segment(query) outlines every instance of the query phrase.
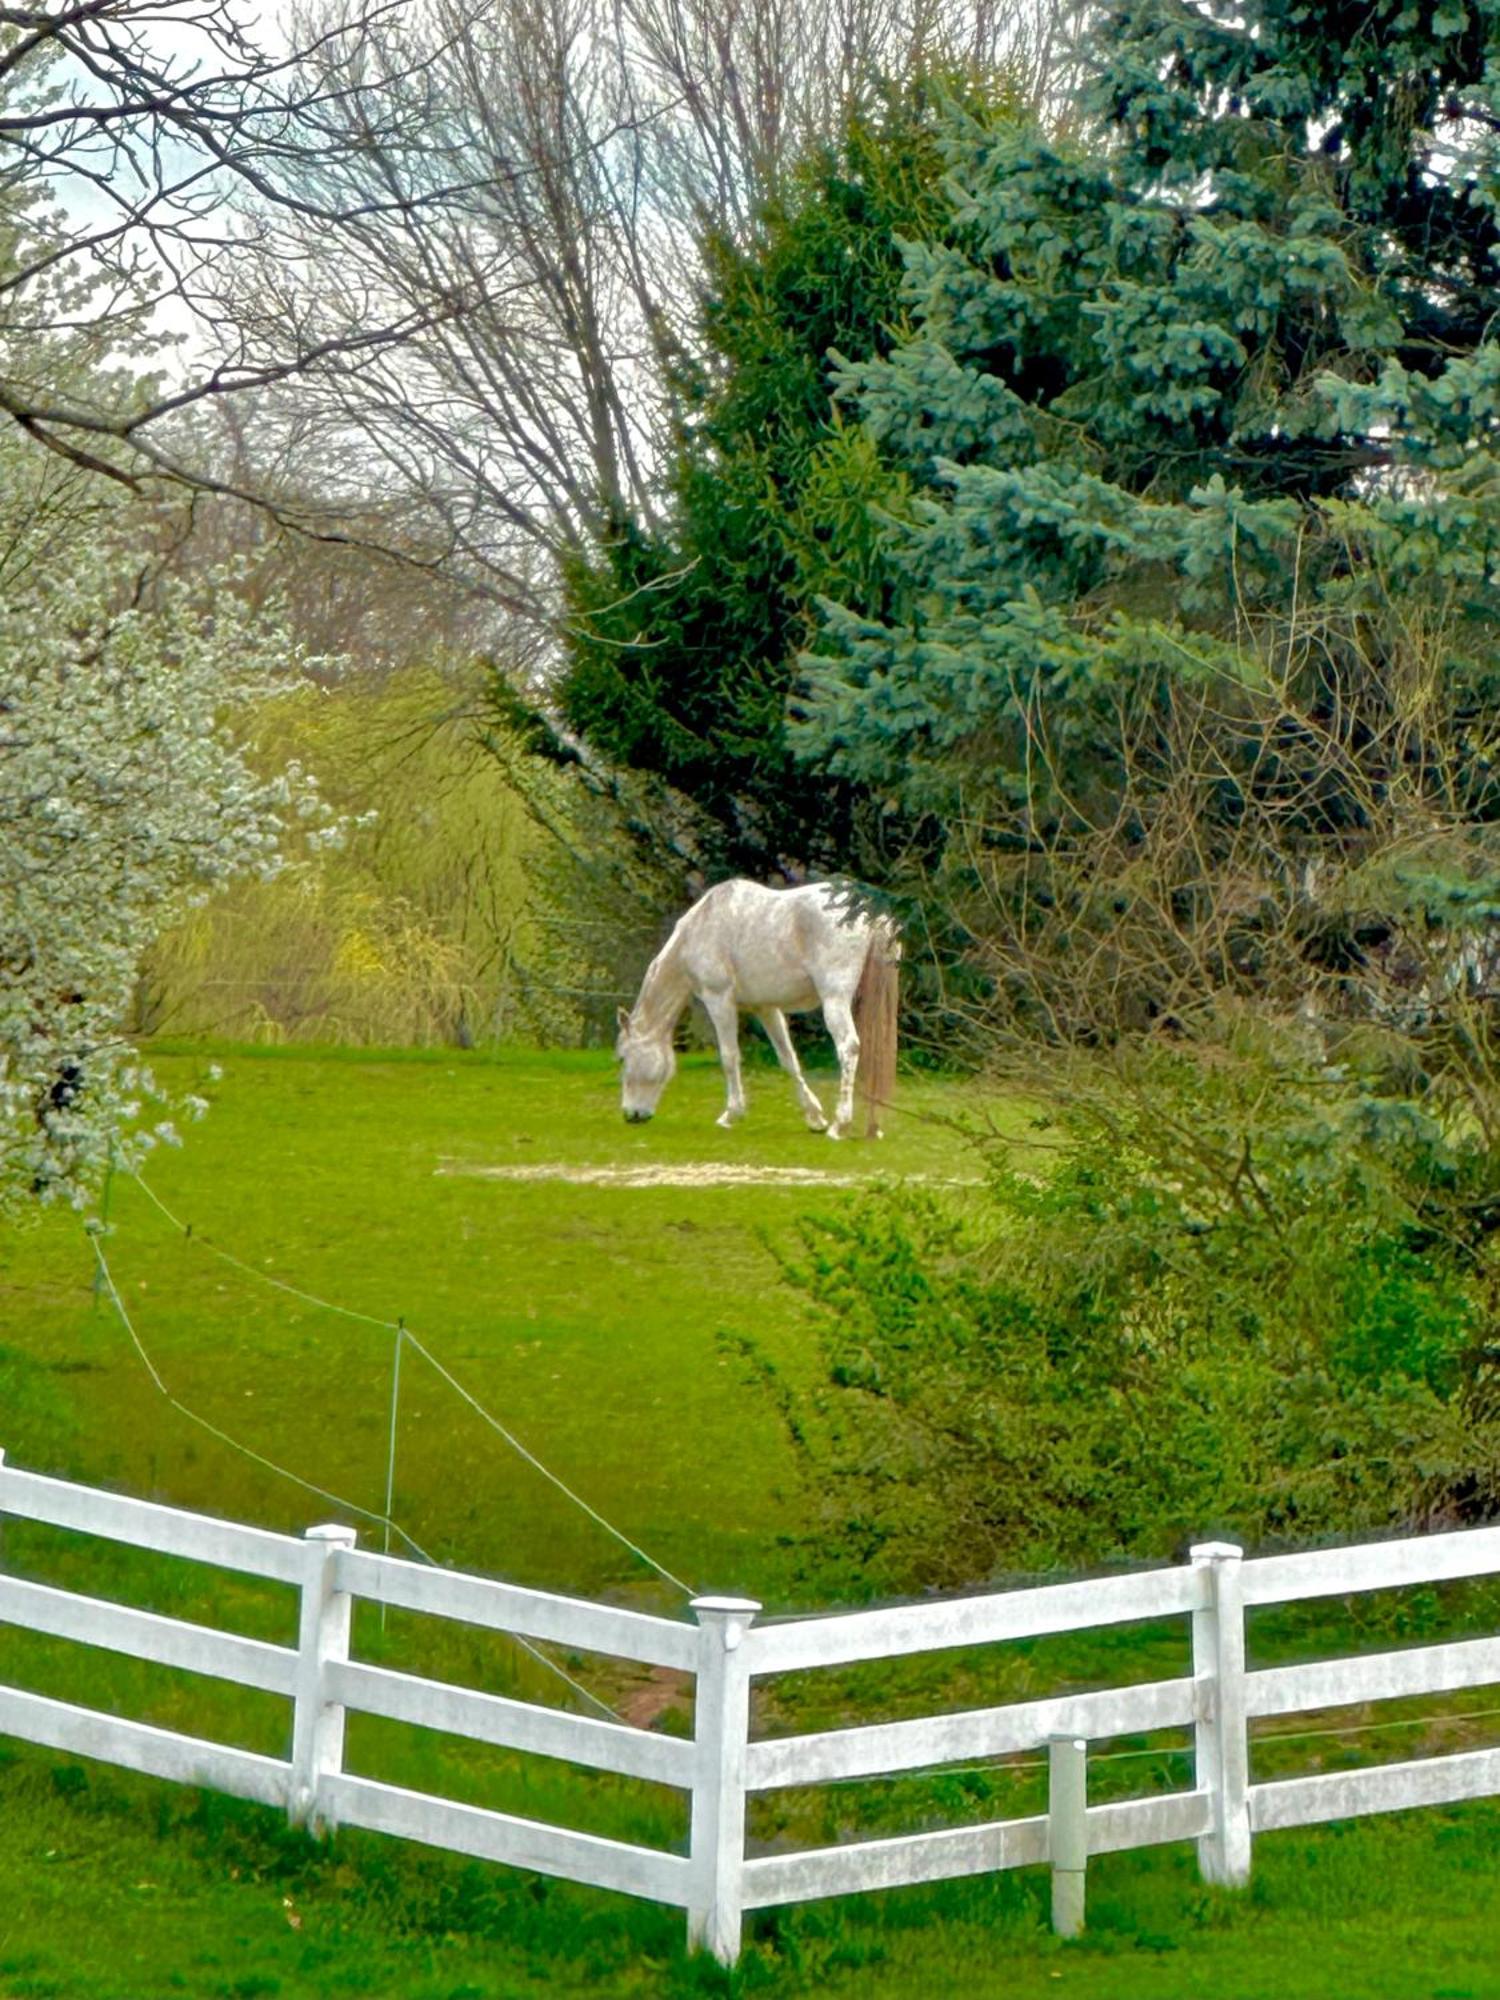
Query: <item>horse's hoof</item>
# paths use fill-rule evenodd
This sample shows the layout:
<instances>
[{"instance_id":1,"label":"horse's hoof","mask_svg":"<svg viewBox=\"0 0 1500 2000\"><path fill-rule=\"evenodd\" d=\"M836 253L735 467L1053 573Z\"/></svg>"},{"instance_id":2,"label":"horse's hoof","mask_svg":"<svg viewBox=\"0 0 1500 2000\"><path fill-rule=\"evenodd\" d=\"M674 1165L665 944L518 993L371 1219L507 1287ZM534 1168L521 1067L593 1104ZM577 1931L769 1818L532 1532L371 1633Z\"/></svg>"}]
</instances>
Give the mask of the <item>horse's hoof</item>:
<instances>
[{"instance_id":1,"label":"horse's hoof","mask_svg":"<svg viewBox=\"0 0 1500 2000\"><path fill-rule=\"evenodd\" d=\"M806 1121L809 1130L815 1133L820 1133L828 1130L828 1119L820 1113L815 1115L808 1115Z\"/></svg>"},{"instance_id":2,"label":"horse's hoof","mask_svg":"<svg viewBox=\"0 0 1500 2000\"><path fill-rule=\"evenodd\" d=\"M716 1122L719 1127L727 1130L732 1128L738 1121L740 1114L727 1111L720 1115Z\"/></svg>"},{"instance_id":3,"label":"horse's hoof","mask_svg":"<svg viewBox=\"0 0 1500 2000\"><path fill-rule=\"evenodd\" d=\"M827 1138L833 1141L839 1141L843 1136L841 1130L836 1126L830 1125L826 1131Z\"/></svg>"}]
</instances>

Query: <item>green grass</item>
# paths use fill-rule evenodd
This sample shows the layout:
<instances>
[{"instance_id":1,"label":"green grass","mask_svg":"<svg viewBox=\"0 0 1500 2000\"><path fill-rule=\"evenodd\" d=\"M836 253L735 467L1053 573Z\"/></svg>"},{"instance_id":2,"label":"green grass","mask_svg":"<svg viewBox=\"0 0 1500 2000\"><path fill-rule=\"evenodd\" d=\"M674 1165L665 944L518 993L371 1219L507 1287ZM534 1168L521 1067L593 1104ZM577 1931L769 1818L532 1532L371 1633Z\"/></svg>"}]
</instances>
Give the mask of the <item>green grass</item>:
<instances>
[{"instance_id":1,"label":"green grass","mask_svg":"<svg viewBox=\"0 0 1500 2000\"><path fill-rule=\"evenodd\" d=\"M403 1318L494 1413L665 1565L698 1587L779 1595L786 1570L776 1539L796 1524L785 1490L790 1470L774 1418L715 1344L720 1331L751 1331L789 1359L798 1352L799 1311L764 1240L787 1242L799 1213L842 1196L764 1187L630 1189L487 1180L444 1169L473 1166L750 1164L896 1173L973 1172L954 1137L921 1115L954 1104L943 1085L913 1085L895 1133L879 1147L832 1144L805 1131L776 1075L756 1077L751 1122L728 1134L713 1124L721 1089L716 1064L690 1058L656 1122L630 1129L618 1118L613 1066L597 1056L364 1057L253 1050L225 1052L217 1107L180 1152L160 1151L147 1178L177 1214L258 1269L379 1319ZM176 1236L127 1179L113 1189L110 1265L135 1324L174 1395L254 1448L362 1506L379 1509L384 1491L392 1343L389 1335L269 1291ZM287 1528L317 1517L319 1504L222 1450L163 1404L111 1312L92 1306L90 1252L75 1220L59 1216L11 1245L4 1259L5 1344L43 1372L26 1394L7 1397L6 1449L23 1464L51 1451L46 1377L71 1382L71 1470ZM443 1559L489 1565L514 1578L591 1590L649 1587L649 1574L537 1479L431 1373L408 1357L398 1451L397 1518ZM197 1080L204 1061L190 1055L157 1062L173 1084Z\"/></svg>"},{"instance_id":2,"label":"green grass","mask_svg":"<svg viewBox=\"0 0 1500 2000\"><path fill-rule=\"evenodd\" d=\"M985 1107L937 1078L908 1083L888 1141L837 1147L804 1131L779 1076L754 1073L750 1121L721 1133L717 1066L692 1057L650 1127L624 1127L608 1060L576 1054L398 1055L230 1049L209 1119L150 1168L151 1186L202 1235L260 1271L380 1319L402 1317L487 1406L610 1519L695 1588L751 1592L779 1611L808 1598L792 1546L805 1524L795 1467L777 1422L720 1337L749 1333L793 1376L813 1365L801 1305L777 1272L800 1215L849 1200L840 1187L607 1187L478 1178L472 1166L734 1163L962 1179L976 1170L950 1120ZM356 1835L316 1849L263 1813L24 1749L0 1749L0 1996L387 1994L397 2000L720 1992L718 1972L685 1959L674 1913ZM760 1920L738 1985L747 1993L996 1994L1500 1995L1500 1813L1488 1805L1261 1840L1249 1896L1208 1895L1186 1850L1107 1858L1092 1869L1089 1937L1066 1948L1047 1937L1039 1873L770 1914ZM124 1178L112 1191L109 1261L135 1327L174 1396L244 1445L369 1510L384 1500L392 1336L276 1291L182 1239ZM0 1253L0 1441L11 1461L293 1531L338 1510L217 1441L164 1403L113 1310L92 1297L90 1252L77 1218L51 1214ZM398 1437L396 1516L441 1560L674 1613L681 1597L566 1503L408 1352ZM681 1797L353 1718L351 1767L627 1838L681 1842ZM284 1703L16 1633L2 1633L0 1677L283 1755ZM9 1522L0 1530L7 1567L274 1639L293 1636L289 1592ZM957 1775L758 1801L755 1837L809 1842L1037 1810L1036 1774ZM1046 1642L943 1662L937 1706L1185 1670L1180 1622L1091 1641ZM556 1682L501 1641L361 1606L357 1651L478 1684L556 1698ZM930 1662L789 1681L764 1719L775 1728L916 1712L935 1701ZM1349 1646L1494 1627L1491 1598L1430 1591L1367 1604ZM687 1726L682 1692L603 1661L565 1663L613 1705L649 1699L663 1729ZM1166 1738L1154 1758L1096 1767L1096 1798L1184 1782ZM1258 1658L1294 1657L1331 1648L1306 1611L1255 1624ZM1260 1750L1260 1771L1366 1758L1372 1746L1340 1739L1316 1749ZM1457 1747L1452 1727L1372 1739L1380 1757ZM200 1083L207 1058L184 1049L157 1065L178 1088Z\"/></svg>"},{"instance_id":3,"label":"green grass","mask_svg":"<svg viewBox=\"0 0 1500 2000\"><path fill-rule=\"evenodd\" d=\"M1254 1887L1242 1896L1203 1889L1186 1850L1102 1858L1090 1871L1090 1930L1064 1946L1046 1933L1045 1880L1038 1871L777 1912L760 1921L736 1979L684 1955L674 1913L360 1836L341 1835L323 1852L281 1828L271 1814L25 1756L1 1774L6 1834L0 1845L0 1994L18 2000L150 2000L178 1994L201 2000L323 2000L323 1996L380 1995L385 2000L627 2000L627 1995L679 2000L722 1994L924 2000L936 1995L1089 1996L1098 2000L1492 2000L1500 1993L1500 1812L1489 1806L1406 1815L1258 1842Z\"/></svg>"}]
</instances>

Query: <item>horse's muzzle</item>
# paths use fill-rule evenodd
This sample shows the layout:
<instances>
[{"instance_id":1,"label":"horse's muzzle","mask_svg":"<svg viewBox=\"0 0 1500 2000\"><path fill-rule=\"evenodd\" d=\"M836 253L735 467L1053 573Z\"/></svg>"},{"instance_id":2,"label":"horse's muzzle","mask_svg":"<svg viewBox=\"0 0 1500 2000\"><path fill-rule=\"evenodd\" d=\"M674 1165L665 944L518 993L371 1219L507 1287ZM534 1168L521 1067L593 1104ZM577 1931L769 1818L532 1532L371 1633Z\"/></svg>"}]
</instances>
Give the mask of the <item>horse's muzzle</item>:
<instances>
[{"instance_id":1,"label":"horse's muzzle","mask_svg":"<svg viewBox=\"0 0 1500 2000\"><path fill-rule=\"evenodd\" d=\"M636 1124L648 1122L653 1115L650 1111L636 1110L625 1110L624 1115L626 1122Z\"/></svg>"}]
</instances>

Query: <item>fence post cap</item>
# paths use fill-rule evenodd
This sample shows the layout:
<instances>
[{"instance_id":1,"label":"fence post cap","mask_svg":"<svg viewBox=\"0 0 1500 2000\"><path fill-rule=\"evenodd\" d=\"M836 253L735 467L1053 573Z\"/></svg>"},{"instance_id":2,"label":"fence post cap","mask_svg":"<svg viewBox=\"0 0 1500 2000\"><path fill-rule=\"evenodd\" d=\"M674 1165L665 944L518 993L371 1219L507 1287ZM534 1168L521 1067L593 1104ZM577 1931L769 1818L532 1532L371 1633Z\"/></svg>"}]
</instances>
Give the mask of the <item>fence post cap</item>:
<instances>
[{"instance_id":1,"label":"fence post cap","mask_svg":"<svg viewBox=\"0 0 1500 2000\"><path fill-rule=\"evenodd\" d=\"M1214 1541L1193 1545L1189 1551L1192 1564L1200 1565L1243 1558L1243 1546L1225 1541Z\"/></svg>"},{"instance_id":2,"label":"fence post cap","mask_svg":"<svg viewBox=\"0 0 1500 2000\"><path fill-rule=\"evenodd\" d=\"M699 1620L701 1630L705 1634L717 1632L725 1654L729 1654L737 1650L761 1606L758 1600L727 1596L694 1597L691 1607Z\"/></svg>"},{"instance_id":3,"label":"fence post cap","mask_svg":"<svg viewBox=\"0 0 1500 2000\"><path fill-rule=\"evenodd\" d=\"M304 1531L304 1541L338 1544L352 1548L357 1540L357 1530L344 1524L332 1523L312 1526Z\"/></svg>"}]
</instances>

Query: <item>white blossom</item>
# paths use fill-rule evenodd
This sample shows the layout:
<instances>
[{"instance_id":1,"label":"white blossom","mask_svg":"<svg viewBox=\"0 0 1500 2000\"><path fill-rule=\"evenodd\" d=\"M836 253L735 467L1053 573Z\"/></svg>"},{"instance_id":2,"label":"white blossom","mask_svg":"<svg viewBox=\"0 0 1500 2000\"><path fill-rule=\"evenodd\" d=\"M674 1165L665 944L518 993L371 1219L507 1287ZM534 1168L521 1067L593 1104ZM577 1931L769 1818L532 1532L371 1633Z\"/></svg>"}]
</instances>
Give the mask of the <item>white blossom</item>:
<instances>
[{"instance_id":1,"label":"white blossom","mask_svg":"<svg viewBox=\"0 0 1500 2000\"><path fill-rule=\"evenodd\" d=\"M141 587L144 523L120 510L112 533L107 508L76 535L36 525L8 450L0 454L0 928L0 1208L58 1197L82 1204L110 1158L178 1140L169 1120L152 1133L131 1130L144 1099L159 1094L121 1032L142 953L183 911L241 873L271 874L284 863L285 828L324 838L339 831L311 776L295 765L271 779L257 773L234 730L234 717L288 677L293 651L281 629L228 593L168 579Z\"/></svg>"}]
</instances>

